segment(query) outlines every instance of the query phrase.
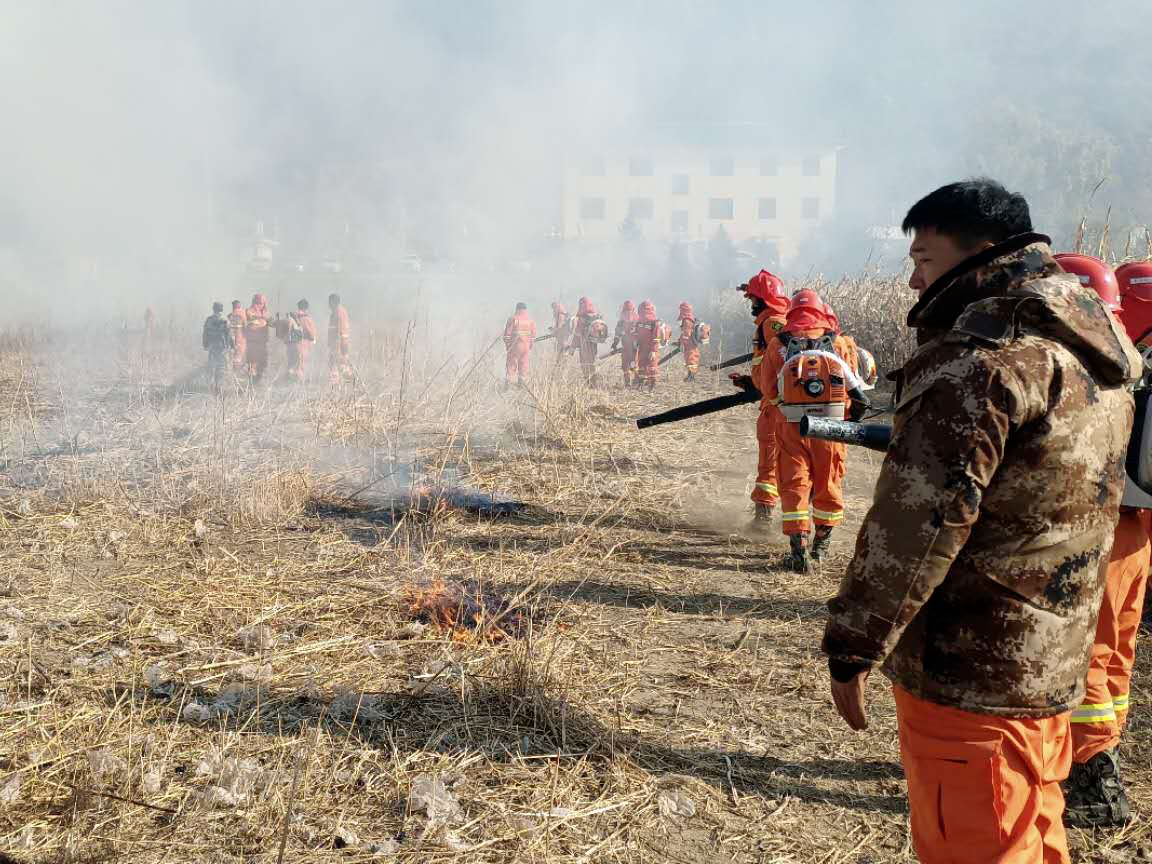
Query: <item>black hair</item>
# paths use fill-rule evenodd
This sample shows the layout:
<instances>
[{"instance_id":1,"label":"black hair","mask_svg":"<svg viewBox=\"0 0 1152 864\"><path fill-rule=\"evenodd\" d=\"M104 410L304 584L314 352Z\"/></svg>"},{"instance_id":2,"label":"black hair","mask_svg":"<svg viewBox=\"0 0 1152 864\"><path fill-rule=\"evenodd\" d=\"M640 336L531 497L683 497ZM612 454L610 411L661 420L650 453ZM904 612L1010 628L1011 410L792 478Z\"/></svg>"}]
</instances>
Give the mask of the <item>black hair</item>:
<instances>
[{"instance_id":1,"label":"black hair","mask_svg":"<svg viewBox=\"0 0 1152 864\"><path fill-rule=\"evenodd\" d=\"M527 310L527 305L522 302L518 302L515 307L517 311Z\"/></svg>"},{"instance_id":2,"label":"black hair","mask_svg":"<svg viewBox=\"0 0 1152 864\"><path fill-rule=\"evenodd\" d=\"M970 250L985 242L999 243L1011 237L1033 231L1028 203L1022 195L1008 191L1003 185L989 178L981 177L950 184L939 188L915 203L908 212L901 226L905 234L928 228L952 238L961 249Z\"/></svg>"},{"instance_id":3,"label":"black hair","mask_svg":"<svg viewBox=\"0 0 1152 864\"><path fill-rule=\"evenodd\" d=\"M329 304L334 303L338 305L340 302L340 296L335 293L331 293L328 298Z\"/></svg>"},{"instance_id":4,"label":"black hair","mask_svg":"<svg viewBox=\"0 0 1152 864\"><path fill-rule=\"evenodd\" d=\"M214 302L212 306L213 313L218 313L223 312L224 308L223 304L219 302Z\"/></svg>"},{"instance_id":5,"label":"black hair","mask_svg":"<svg viewBox=\"0 0 1152 864\"><path fill-rule=\"evenodd\" d=\"M297 304L297 308L300 310L309 310L309 304L306 299L301 299Z\"/></svg>"}]
</instances>

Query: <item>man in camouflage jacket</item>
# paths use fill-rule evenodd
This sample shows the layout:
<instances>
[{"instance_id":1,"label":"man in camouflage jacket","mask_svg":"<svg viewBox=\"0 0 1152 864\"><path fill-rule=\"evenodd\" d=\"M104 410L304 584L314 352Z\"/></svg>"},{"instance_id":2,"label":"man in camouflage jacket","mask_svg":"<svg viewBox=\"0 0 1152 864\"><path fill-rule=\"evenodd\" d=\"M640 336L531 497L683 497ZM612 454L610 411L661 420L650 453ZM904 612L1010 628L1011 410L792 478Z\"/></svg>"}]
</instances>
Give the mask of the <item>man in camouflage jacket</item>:
<instances>
[{"instance_id":1,"label":"man in camouflage jacket","mask_svg":"<svg viewBox=\"0 0 1152 864\"><path fill-rule=\"evenodd\" d=\"M1059 784L1071 764L1066 714L1080 702L1124 479L1124 462L1133 409L1129 386L1138 376L1140 357L1094 293L1060 270L1043 235L1032 233L1026 201L992 181L974 180L941 188L913 206L903 226L913 239L914 285L926 286L908 318L920 345L901 371L891 444L851 562L831 608L822 648L829 656L836 707L853 729L866 726L863 693L869 670L878 664L894 686L916 847L921 861L1067 861Z\"/></svg>"}]
</instances>

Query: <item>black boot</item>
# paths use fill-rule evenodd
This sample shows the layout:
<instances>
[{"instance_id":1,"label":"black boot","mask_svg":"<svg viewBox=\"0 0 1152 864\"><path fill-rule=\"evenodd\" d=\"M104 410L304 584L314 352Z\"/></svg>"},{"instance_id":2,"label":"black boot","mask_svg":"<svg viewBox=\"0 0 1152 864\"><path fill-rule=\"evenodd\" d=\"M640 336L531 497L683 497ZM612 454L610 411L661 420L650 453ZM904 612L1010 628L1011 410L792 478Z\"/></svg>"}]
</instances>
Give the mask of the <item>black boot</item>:
<instances>
[{"instance_id":1,"label":"black boot","mask_svg":"<svg viewBox=\"0 0 1152 864\"><path fill-rule=\"evenodd\" d=\"M813 560L820 561L828 554L830 547L831 537L833 530L832 526L816 526L811 552L811 556Z\"/></svg>"},{"instance_id":2,"label":"black boot","mask_svg":"<svg viewBox=\"0 0 1152 864\"><path fill-rule=\"evenodd\" d=\"M774 508L770 505L760 503L756 503L753 518L748 527L749 532L764 533L769 530Z\"/></svg>"},{"instance_id":3,"label":"black boot","mask_svg":"<svg viewBox=\"0 0 1152 864\"><path fill-rule=\"evenodd\" d=\"M1066 825L1080 828L1103 827L1118 827L1128 824L1132 819L1131 805L1123 787L1118 763L1114 751L1103 751L1084 763L1073 763L1069 776L1062 785L1065 799L1064 821Z\"/></svg>"},{"instance_id":4,"label":"black boot","mask_svg":"<svg viewBox=\"0 0 1152 864\"><path fill-rule=\"evenodd\" d=\"M689 371L684 380L687 382L692 382L696 380L696 373Z\"/></svg>"},{"instance_id":5,"label":"black boot","mask_svg":"<svg viewBox=\"0 0 1152 864\"><path fill-rule=\"evenodd\" d=\"M811 566L806 541L805 535L800 534L790 535L791 555L789 561L792 570L797 573L806 574L811 572Z\"/></svg>"}]
</instances>

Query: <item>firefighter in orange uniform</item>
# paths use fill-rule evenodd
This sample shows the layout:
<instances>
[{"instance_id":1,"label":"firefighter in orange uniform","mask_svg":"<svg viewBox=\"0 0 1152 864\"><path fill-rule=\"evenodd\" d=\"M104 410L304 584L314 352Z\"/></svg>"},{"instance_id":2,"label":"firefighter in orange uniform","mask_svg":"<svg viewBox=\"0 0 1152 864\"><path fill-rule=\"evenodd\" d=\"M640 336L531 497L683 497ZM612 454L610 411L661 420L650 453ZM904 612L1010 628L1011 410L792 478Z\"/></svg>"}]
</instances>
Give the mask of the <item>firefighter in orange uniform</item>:
<instances>
[{"instance_id":1,"label":"firefighter in orange uniform","mask_svg":"<svg viewBox=\"0 0 1152 864\"><path fill-rule=\"evenodd\" d=\"M243 368L246 354L245 334L246 314L240 300L232 300L232 309L228 317L228 322L233 342L232 366L238 370Z\"/></svg>"},{"instance_id":2,"label":"firefighter in orange uniform","mask_svg":"<svg viewBox=\"0 0 1152 864\"><path fill-rule=\"evenodd\" d=\"M635 325L635 333L637 361L636 386L654 389L658 377L660 353L669 335L666 326L658 319L653 304L648 299L639 305L638 319Z\"/></svg>"},{"instance_id":3,"label":"firefighter in orange uniform","mask_svg":"<svg viewBox=\"0 0 1152 864\"><path fill-rule=\"evenodd\" d=\"M551 331L555 336L555 346L557 362L563 357L569 346L572 334L572 326L571 317L567 312L565 306L554 300L551 304L553 316L553 325Z\"/></svg>"},{"instance_id":4,"label":"firefighter in orange uniform","mask_svg":"<svg viewBox=\"0 0 1152 864\"><path fill-rule=\"evenodd\" d=\"M522 387L529 368L529 357L536 335L537 329L534 320L529 316L526 304L522 302L516 304L514 315L507 320L503 338L506 349L506 369L505 390L512 386L514 376L516 386Z\"/></svg>"},{"instance_id":5,"label":"firefighter in orange uniform","mask_svg":"<svg viewBox=\"0 0 1152 864\"><path fill-rule=\"evenodd\" d=\"M763 394L766 388L760 379L765 352L769 346L775 344L777 335L785 325L788 300L783 293L783 283L779 278L764 269L739 288L751 302L751 312L755 320L752 367L750 375L730 375L737 387L755 386ZM779 411L768 398L761 399L756 429L758 448L757 476L751 495L755 509L753 527L761 529L767 528L774 509L779 500L778 477L778 446L776 433Z\"/></svg>"},{"instance_id":6,"label":"firefighter in orange uniform","mask_svg":"<svg viewBox=\"0 0 1152 864\"><path fill-rule=\"evenodd\" d=\"M596 386L597 382L595 363L598 357L598 345L607 341L608 333L607 327L594 304L586 297L580 297L578 304L578 308L573 335L573 343L568 349L577 351L585 382L589 386Z\"/></svg>"},{"instance_id":7,"label":"firefighter in orange uniform","mask_svg":"<svg viewBox=\"0 0 1152 864\"><path fill-rule=\"evenodd\" d=\"M697 340L695 315L691 304L685 301L680 303L678 317L681 328L679 339L679 346L684 359L686 370L685 381L694 381L699 370L701 352Z\"/></svg>"},{"instance_id":8,"label":"firefighter in orange uniform","mask_svg":"<svg viewBox=\"0 0 1152 864\"><path fill-rule=\"evenodd\" d=\"M329 384L336 384L342 379L351 379L352 369L349 356L350 342L350 328L348 314L338 294L329 294L328 302L330 311L328 330L329 368Z\"/></svg>"},{"instance_id":9,"label":"firefighter in orange uniform","mask_svg":"<svg viewBox=\"0 0 1152 864\"><path fill-rule=\"evenodd\" d=\"M314 320L310 314L308 301L303 299L297 303L297 310L288 316L285 338L287 369L289 378L298 383L302 383L306 377L308 360L313 346L317 340L317 330Z\"/></svg>"},{"instance_id":10,"label":"firefighter in orange uniform","mask_svg":"<svg viewBox=\"0 0 1152 864\"><path fill-rule=\"evenodd\" d=\"M253 295L252 302L245 314L245 341L246 347L245 358L249 378L256 382L261 380L267 368L268 362L268 349L269 333L267 303L265 295L258 293Z\"/></svg>"},{"instance_id":11,"label":"firefighter in orange uniform","mask_svg":"<svg viewBox=\"0 0 1152 864\"><path fill-rule=\"evenodd\" d=\"M621 366L624 384L626 388L633 384L637 371L637 352L635 334L635 326L638 316L635 305L632 300L626 300L622 305L616 327L614 339L611 350L621 350Z\"/></svg>"},{"instance_id":12,"label":"firefighter in orange uniform","mask_svg":"<svg viewBox=\"0 0 1152 864\"><path fill-rule=\"evenodd\" d=\"M765 398L779 407L776 429L778 444L783 533L790 538L792 567L797 573L810 570L808 538L811 523L816 524L810 557L820 561L827 553L834 527L842 521L844 502L845 448L843 444L801 437L798 424L804 416L844 419L852 402L867 405L856 370L856 359L847 342L835 332L817 292L804 290L796 293L790 301L785 326L765 352L760 378Z\"/></svg>"},{"instance_id":13,"label":"firefighter in orange uniform","mask_svg":"<svg viewBox=\"0 0 1152 864\"><path fill-rule=\"evenodd\" d=\"M1063 786L1065 798L1064 823L1077 827L1119 827L1132 821L1131 806L1123 785L1115 752L1129 712L1129 695L1137 636L1140 625L1150 558L1149 527L1150 510L1122 505L1113 543L1088 672L1083 703L1070 714L1073 766ZM1119 274L1125 276L1126 301L1131 309L1146 311L1139 294L1152 294L1152 279L1132 291L1133 268L1144 266L1152 277L1152 265L1129 265L1127 271L1115 274L1103 261L1086 255L1060 254L1054 256L1066 272L1077 275L1082 285L1093 289L1126 326L1136 342L1146 335L1152 321L1137 315L1128 316L1120 302Z\"/></svg>"}]
</instances>

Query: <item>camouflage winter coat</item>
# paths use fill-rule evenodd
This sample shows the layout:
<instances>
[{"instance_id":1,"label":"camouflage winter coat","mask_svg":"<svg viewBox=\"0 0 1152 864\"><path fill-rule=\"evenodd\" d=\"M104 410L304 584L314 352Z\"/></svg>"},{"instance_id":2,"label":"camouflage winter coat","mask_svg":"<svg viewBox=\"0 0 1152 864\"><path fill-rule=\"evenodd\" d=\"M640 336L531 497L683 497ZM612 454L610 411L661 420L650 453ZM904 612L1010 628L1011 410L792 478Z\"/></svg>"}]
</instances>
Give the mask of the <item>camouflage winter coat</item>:
<instances>
[{"instance_id":1,"label":"camouflage winter coat","mask_svg":"<svg viewBox=\"0 0 1152 864\"><path fill-rule=\"evenodd\" d=\"M1060 271L1042 234L1016 237L971 258L929 288L908 316L921 344L904 369L891 444L852 560L831 608L823 645L834 665L883 663L883 673L914 696L972 712L1037 718L1067 711L1080 701L1123 484L1123 466L1133 409L1129 388L1140 368L1140 357L1094 293Z\"/></svg>"}]
</instances>

